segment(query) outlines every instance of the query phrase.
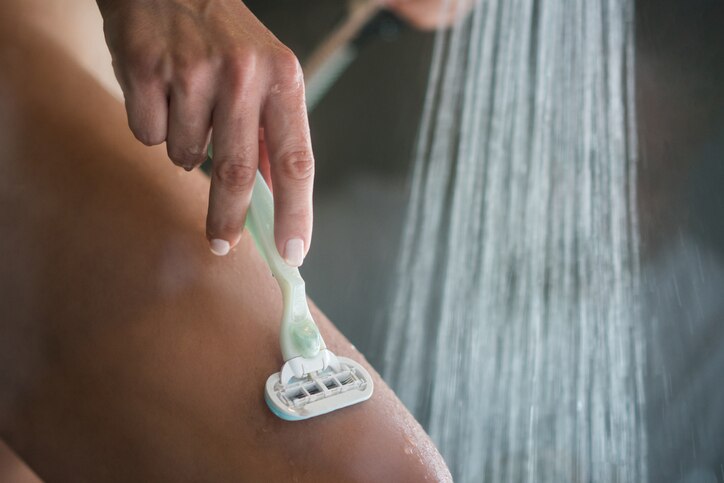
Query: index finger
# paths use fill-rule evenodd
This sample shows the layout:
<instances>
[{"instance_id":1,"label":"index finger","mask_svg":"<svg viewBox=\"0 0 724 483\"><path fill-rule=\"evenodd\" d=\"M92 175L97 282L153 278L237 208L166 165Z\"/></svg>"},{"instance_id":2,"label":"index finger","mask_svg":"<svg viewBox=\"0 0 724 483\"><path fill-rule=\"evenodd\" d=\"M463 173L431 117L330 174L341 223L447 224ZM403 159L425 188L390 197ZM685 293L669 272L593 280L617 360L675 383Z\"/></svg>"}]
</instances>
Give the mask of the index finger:
<instances>
[{"instance_id":1,"label":"index finger","mask_svg":"<svg viewBox=\"0 0 724 483\"><path fill-rule=\"evenodd\" d=\"M305 101L303 80L300 66L293 56L282 64L281 82L272 87L266 101L263 112L265 143L268 151L274 192L275 224L275 238L278 251L289 265L297 267L301 265L309 247L312 230L312 197L314 173L314 160Z\"/></svg>"}]
</instances>

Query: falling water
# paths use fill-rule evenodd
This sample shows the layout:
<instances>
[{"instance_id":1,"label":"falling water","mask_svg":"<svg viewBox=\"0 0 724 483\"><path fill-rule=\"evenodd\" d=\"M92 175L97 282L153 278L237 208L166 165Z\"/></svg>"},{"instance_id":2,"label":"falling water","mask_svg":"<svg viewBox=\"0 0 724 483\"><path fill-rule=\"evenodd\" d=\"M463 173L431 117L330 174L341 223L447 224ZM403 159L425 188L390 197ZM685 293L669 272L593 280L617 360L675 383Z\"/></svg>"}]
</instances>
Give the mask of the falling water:
<instances>
[{"instance_id":1,"label":"falling water","mask_svg":"<svg viewBox=\"0 0 724 483\"><path fill-rule=\"evenodd\" d=\"M464 21L437 35L414 169L395 297L390 316L384 362L386 378L430 432L451 467L457 481L642 482L647 479L642 372L644 345L637 315L638 241L635 207L636 145L633 90L633 6L630 0L480 0Z\"/></svg>"}]
</instances>

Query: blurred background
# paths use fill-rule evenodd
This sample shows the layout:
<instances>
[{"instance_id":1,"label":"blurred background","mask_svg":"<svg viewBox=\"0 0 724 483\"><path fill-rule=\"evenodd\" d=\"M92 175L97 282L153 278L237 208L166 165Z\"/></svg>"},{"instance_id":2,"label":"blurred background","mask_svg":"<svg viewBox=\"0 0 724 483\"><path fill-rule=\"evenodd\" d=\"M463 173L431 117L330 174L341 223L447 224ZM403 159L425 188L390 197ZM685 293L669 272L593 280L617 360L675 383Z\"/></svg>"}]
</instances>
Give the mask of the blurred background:
<instances>
[{"instance_id":1,"label":"blurred background","mask_svg":"<svg viewBox=\"0 0 724 483\"><path fill-rule=\"evenodd\" d=\"M645 383L648 423L650 481L724 482L724 29L724 2L708 0L682 1L637 1L637 85L638 125L641 154L639 165L639 216L642 226L642 258L645 289L644 314L648 330L648 369Z\"/></svg>"},{"instance_id":2,"label":"blurred background","mask_svg":"<svg viewBox=\"0 0 724 483\"><path fill-rule=\"evenodd\" d=\"M373 28L363 34L357 56L309 114L317 167L315 185L314 237L311 250L301 270L307 284L308 293L345 335L376 364L371 326L384 320L387 296L390 291L407 198L409 169L424 99L434 32L421 32L398 21L390 14L382 14L373 23ZM348 15L347 3L336 0L318 0L301 2L292 0L252 0L245 3L278 38L295 52L303 64L317 45Z\"/></svg>"},{"instance_id":3,"label":"blurred background","mask_svg":"<svg viewBox=\"0 0 724 483\"><path fill-rule=\"evenodd\" d=\"M636 2L636 90L641 154L638 191L645 293L643 302L648 348L646 392L650 480L695 483L724 482L724 3L720 0L640 0ZM380 342L371 327L385 322L408 191L408 176L425 90L434 33L419 32L388 18L363 44L358 56L311 112L311 127L317 163L314 243L302 271L312 298L376 367L382 368ZM346 4L337 0L291 1L251 0L245 3L304 62L314 48L346 14Z\"/></svg>"}]
</instances>

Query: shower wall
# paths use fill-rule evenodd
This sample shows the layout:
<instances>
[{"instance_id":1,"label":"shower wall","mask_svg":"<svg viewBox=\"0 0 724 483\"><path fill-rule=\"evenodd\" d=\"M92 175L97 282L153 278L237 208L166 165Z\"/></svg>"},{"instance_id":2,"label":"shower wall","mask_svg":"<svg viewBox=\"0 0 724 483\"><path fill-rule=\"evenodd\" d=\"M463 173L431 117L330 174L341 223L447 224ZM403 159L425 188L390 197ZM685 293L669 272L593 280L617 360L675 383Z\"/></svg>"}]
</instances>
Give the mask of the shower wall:
<instances>
[{"instance_id":1,"label":"shower wall","mask_svg":"<svg viewBox=\"0 0 724 483\"><path fill-rule=\"evenodd\" d=\"M641 323L645 324L648 356L645 381L647 413L649 476L650 482L724 483L724 27L724 4L717 0L639 0L636 5L636 90L640 148L639 209L642 243L643 311ZM302 270L312 297L377 367L382 363L371 325L385 316L407 196L408 170L423 100L433 36L405 30L394 41L374 40L310 116L318 165L313 248ZM341 2L334 0L295 1L291 0L255 0L248 3L277 35L303 57L342 14Z\"/></svg>"}]
</instances>

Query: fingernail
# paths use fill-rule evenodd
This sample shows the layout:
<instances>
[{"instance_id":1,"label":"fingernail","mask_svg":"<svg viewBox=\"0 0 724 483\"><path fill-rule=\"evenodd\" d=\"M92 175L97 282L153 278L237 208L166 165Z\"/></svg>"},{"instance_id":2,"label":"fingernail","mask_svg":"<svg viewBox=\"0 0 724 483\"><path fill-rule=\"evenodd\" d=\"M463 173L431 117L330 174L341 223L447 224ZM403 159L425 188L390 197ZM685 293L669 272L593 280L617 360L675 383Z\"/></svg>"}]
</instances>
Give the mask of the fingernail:
<instances>
[{"instance_id":1,"label":"fingernail","mask_svg":"<svg viewBox=\"0 0 724 483\"><path fill-rule=\"evenodd\" d=\"M219 239L212 239L210 242L210 248L211 252L218 256L223 256L229 253L231 247L228 241L223 240Z\"/></svg>"},{"instance_id":2,"label":"fingernail","mask_svg":"<svg viewBox=\"0 0 724 483\"><path fill-rule=\"evenodd\" d=\"M294 238L287 241L285 246L284 253L284 258L286 263L293 267L298 267L303 264L304 254L304 243L302 239L298 238Z\"/></svg>"}]
</instances>

